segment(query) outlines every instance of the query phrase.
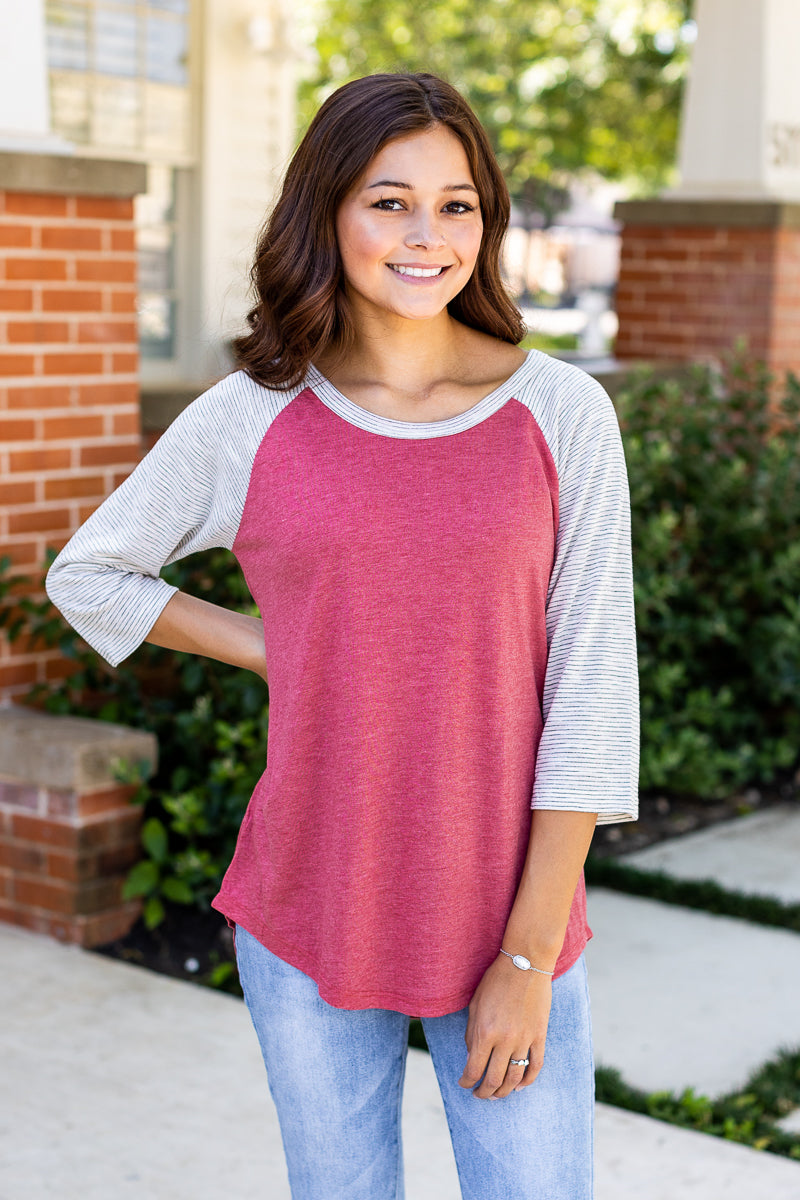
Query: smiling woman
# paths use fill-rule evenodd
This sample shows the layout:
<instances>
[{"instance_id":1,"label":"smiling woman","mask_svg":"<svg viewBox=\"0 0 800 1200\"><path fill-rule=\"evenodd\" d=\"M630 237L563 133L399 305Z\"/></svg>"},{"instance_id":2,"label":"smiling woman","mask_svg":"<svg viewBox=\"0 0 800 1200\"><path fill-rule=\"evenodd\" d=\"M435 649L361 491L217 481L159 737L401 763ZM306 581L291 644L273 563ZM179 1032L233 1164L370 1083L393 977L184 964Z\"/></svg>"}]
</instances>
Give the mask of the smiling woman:
<instances>
[{"instance_id":1,"label":"smiling woman","mask_svg":"<svg viewBox=\"0 0 800 1200\"><path fill-rule=\"evenodd\" d=\"M519 347L525 326L500 281L499 254L509 215L509 196L483 131L463 98L447 82L426 74L372 75L339 88L321 107L289 166L283 192L258 242L250 331L236 343L242 365L182 411L133 473L79 529L50 568L47 592L83 636L115 666L144 640L240 666L269 681L268 761L244 816L234 855L213 905L233 927L240 978L276 1100L294 1200L402 1200L401 1097L410 1017L421 1017L447 1113L463 1196L469 1200L591 1200L594 1065L584 949L589 938L583 865L596 823L633 820L637 811L638 708L627 482L619 429L608 394L579 368ZM234 550L261 616L250 617L184 594L159 577L163 565L214 545Z\"/></svg>"},{"instance_id":2,"label":"smiling woman","mask_svg":"<svg viewBox=\"0 0 800 1200\"><path fill-rule=\"evenodd\" d=\"M357 332L346 354L341 343L327 345L315 358L316 365L336 385L368 410L403 420L442 419L468 408L524 362L523 351L455 323L448 311L471 280L481 252L484 230L480 200L463 142L445 125L436 123L425 130L391 140L377 154L341 202L334 221L349 318ZM390 387L384 386L368 347L385 341L384 333L391 325L393 354L404 361L405 384L395 374ZM440 326L435 342L440 374L430 377L430 365L424 364L424 381L411 364L420 353L420 321ZM470 365L453 386L454 362ZM445 352L452 344L453 362ZM362 349L353 354L356 342Z\"/></svg>"},{"instance_id":3,"label":"smiling woman","mask_svg":"<svg viewBox=\"0 0 800 1200\"><path fill-rule=\"evenodd\" d=\"M527 331L500 278L500 252L510 213L509 195L483 128L461 96L442 79L418 75L411 91L408 75L369 75L341 87L319 110L289 166L280 197L260 237L251 276L258 302L249 315L250 333L234 343L240 361L252 377L268 386L289 387L301 378L309 362L345 362L354 339L353 300L337 226L365 213L362 233L381 239L385 254L382 262L417 267L458 265L460 269L432 291L437 304L445 293L446 312L464 327L482 331L515 347ZM447 257L434 261L442 244L426 244L431 233L437 238L456 236L469 260L469 266L458 264L454 248L447 246ZM415 231L423 236L423 245L414 244L412 227L422 216L427 223Z\"/></svg>"}]
</instances>

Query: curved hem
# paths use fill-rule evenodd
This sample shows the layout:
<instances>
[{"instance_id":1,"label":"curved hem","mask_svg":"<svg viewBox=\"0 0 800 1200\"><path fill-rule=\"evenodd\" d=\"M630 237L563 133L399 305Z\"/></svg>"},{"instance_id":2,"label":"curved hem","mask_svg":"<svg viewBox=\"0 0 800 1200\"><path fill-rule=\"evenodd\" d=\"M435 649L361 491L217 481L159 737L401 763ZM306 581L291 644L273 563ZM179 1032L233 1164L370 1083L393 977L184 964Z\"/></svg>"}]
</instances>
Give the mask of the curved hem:
<instances>
[{"instance_id":1,"label":"curved hem","mask_svg":"<svg viewBox=\"0 0 800 1200\"><path fill-rule=\"evenodd\" d=\"M222 913L232 930L238 923L271 952L309 977L317 986L320 998L333 1007L350 1011L375 1008L399 1012L412 1018L445 1016L460 1010L470 1003L475 990L462 991L442 1000L418 1002L386 992L348 993L329 986L318 973L316 963L270 932L267 938L254 931L263 929L262 923L246 910L216 896L211 902L211 907ZM553 982L574 966L592 936L591 930L586 925L575 948L564 965L559 967L553 977Z\"/></svg>"}]
</instances>

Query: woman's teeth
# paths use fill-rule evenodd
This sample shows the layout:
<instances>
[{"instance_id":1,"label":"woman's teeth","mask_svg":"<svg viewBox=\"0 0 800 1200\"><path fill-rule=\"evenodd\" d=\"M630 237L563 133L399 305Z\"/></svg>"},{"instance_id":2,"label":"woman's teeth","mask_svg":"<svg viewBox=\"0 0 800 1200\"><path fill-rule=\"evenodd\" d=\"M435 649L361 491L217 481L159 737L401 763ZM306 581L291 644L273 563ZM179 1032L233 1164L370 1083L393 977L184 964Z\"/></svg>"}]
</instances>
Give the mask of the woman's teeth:
<instances>
[{"instance_id":1,"label":"woman's teeth","mask_svg":"<svg viewBox=\"0 0 800 1200\"><path fill-rule=\"evenodd\" d=\"M432 277L441 274L445 268L441 267L429 268L422 268L408 267L391 264L388 264L392 270L402 275L409 275L419 277Z\"/></svg>"}]
</instances>

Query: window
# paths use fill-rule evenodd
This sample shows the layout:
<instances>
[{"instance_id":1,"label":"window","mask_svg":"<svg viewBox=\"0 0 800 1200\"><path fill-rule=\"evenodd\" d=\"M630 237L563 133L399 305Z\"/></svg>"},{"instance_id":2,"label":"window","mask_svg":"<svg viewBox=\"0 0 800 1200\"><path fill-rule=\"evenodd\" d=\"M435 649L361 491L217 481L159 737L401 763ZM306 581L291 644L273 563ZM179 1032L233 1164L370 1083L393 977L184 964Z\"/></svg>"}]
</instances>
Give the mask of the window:
<instances>
[{"instance_id":1,"label":"window","mask_svg":"<svg viewBox=\"0 0 800 1200\"><path fill-rule=\"evenodd\" d=\"M176 162L188 160L190 152L189 32L190 0L46 0L47 57L49 70L52 130L83 147L111 155Z\"/></svg>"},{"instance_id":2,"label":"window","mask_svg":"<svg viewBox=\"0 0 800 1200\"><path fill-rule=\"evenodd\" d=\"M176 357L176 325L177 311L176 272L176 170L160 164L151 164L148 168L148 191L136 199L137 242L139 253L139 316L140 350L143 359L171 360Z\"/></svg>"}]
</instances>

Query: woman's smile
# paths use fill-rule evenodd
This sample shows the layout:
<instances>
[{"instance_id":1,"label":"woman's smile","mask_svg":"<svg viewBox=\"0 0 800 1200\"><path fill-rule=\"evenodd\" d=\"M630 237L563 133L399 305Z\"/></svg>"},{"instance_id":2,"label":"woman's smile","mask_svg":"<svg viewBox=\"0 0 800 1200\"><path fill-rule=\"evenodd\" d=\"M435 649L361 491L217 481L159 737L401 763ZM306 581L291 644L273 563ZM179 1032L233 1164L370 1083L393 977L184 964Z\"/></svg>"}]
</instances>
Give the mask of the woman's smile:
<instances>
[{"instance_id":1,"label":"woman's smile","mask_svg":"<svg viewBox=\"0 0 800 1200\"><path fill-rule=\"evenodd\" d=\"M432 265L387 263L387 266L401 279L405 282L415 284L430 284L442 278L450 268L451 264L434 266Z\"/></svg>"}]
</instances>

